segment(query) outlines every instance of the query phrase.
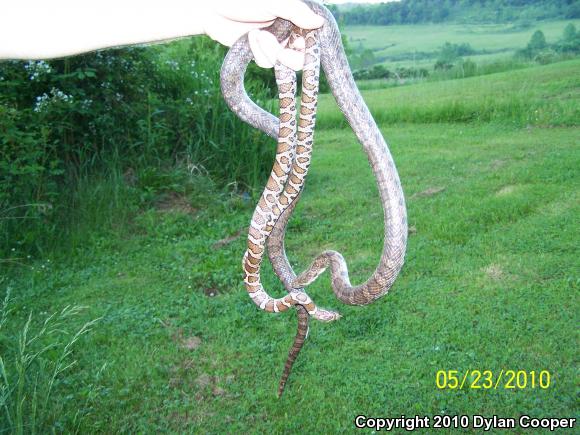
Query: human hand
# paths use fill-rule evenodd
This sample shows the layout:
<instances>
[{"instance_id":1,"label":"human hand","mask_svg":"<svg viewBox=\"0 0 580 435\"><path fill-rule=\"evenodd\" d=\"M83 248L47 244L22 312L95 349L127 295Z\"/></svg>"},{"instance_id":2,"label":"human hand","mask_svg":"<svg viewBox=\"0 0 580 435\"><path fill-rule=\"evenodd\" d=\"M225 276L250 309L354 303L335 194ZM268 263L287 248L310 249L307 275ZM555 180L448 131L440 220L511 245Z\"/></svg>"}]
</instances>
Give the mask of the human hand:
<instances>
[{"instance_id":1,"label":"human hand","mask_svg":"<svg viewBox=\"0 0 580 435\"><path fill-rule=\"evenodd\" d=\"M256 63L260 66L266 68L273 67L277 61L295 70L301 70L304 60L303 41L297 40L291 48L287 47L287 41L279 43L273 34L260 29L270 26L278 16L290 21L299 27L307 29L320 28L325 22L323 18L315 13L305 4L299 0L212 0L212 4L207 6L208 12L204 26L205 33L215 40L230 47L243 35L248 33L249 42Z\"/></svg>"}]
</instances>

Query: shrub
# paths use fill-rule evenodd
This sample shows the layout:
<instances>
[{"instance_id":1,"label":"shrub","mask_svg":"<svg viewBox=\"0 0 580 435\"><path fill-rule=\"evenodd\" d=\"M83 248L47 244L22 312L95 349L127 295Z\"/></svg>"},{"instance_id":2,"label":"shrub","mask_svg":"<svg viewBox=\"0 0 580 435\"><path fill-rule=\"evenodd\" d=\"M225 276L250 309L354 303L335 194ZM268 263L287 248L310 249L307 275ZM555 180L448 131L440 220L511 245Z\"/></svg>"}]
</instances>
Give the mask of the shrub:
<instances>
[{"instance_id":1,"label":"shrub","mask_svg":"<svg viewBox=\"0 0 580 435\"><path fill-rule=\"evenodd\" d=\"M445 44L440 48L436 62L434 66L434 70L449 70L457 63L462 63L462 56L475 54L475 50L467 43L456 44L454 43L445 42Z\"/></svg>"},{"instance_id":2,"label":"shrub","mask_svg":"<svg viewBox=\"0 0 580 435\"><path fill-rule=\"evenodd\" d=\"M535 31L527 45L527 49L532 52L541 50L547 48L547 44L544 33L540 30L536 30L538 31Z\"/></svg>"},{"instance_id":3,"label":"shrub","mask_svg":"<svg viewBox=\"0 0 580 435\"><path fill-rule=\"evenodd\" d=\"M565 28L561 39L557 42L553 44L548 44L542 31L538 29L532 36L526 47L517 51L514 56L515 59L524 60L532 60L541 64L546 64L569 58L574 56L580 52L580 38L573 23L569 23Z\"/></svg>"},{"instance_id":4,"label":"shrub","mask_svg":"<svg viewBox=\"0 0 580 435\"><path fill-rule=\"evenodd\" d=\"M577 31L575 25L570 22L565 28L561 39L555 46L556 50L562 53L570 53L575 54L580 52L580 35Z\"/></svg>"},{"instance_id":5,"label":"shrub","mask_svg":"<svg viewBox=\"0 0 580 435\"><path fill-rule=\"evenodd\" d=\"M274 150L266 136L243 124L225 105L219 87L219 71L225 49L206 38L198 37L162 46L125 48L101 51L63 59L25 62L10 61L0 62L0 259L16 246L23 252L41 251L46 233L61 234L71 209L71 199L80 180L92 177L102 178L113 177L123 183L122 174L129 170L138 175L147 168L161 168L184 164L199 168L219 185L235 185L246 191L260 185L269 172ZM258 78L248 81L247 86L253 98L272 111L268 86ZM262 78L273 71L259 71ZM45 204L40 207L29 204Z\"/></svg>"}]
</instances>

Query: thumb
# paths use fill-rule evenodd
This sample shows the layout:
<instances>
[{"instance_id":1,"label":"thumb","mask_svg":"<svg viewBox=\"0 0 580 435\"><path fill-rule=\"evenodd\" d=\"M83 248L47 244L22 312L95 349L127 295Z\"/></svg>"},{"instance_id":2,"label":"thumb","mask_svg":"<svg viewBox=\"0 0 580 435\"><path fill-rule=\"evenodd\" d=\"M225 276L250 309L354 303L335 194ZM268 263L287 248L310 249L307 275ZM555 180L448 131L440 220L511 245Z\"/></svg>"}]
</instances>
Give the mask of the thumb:
<instances>
[{"instance_id":1,"label":"thumb","mask_svg":"<svg viewBox=\"0 0 580 435\"><path fill-rule=\"evenodd\" d=\"M291 49L285 48L279 43L274 35L267 31L255 29L248 33L248 40L257 65L264 68L271 68L278 61L294 70L300 70L304 62L304 53L300 51Z\"/></svg>"},{"instance_id":2,"label":"thumb","mask_svg":"<svg viewBox=\"0 0 580 435\"><path fill-rule=\"evenodd\" d=\"M263 68L270 68L274 66L279 53L282 49L282 47L278 42L275 36L269 32L256 29L248 32L248 39L250 47L254 56L254 59L257 65Z\"/></svg>"}]
</instances>

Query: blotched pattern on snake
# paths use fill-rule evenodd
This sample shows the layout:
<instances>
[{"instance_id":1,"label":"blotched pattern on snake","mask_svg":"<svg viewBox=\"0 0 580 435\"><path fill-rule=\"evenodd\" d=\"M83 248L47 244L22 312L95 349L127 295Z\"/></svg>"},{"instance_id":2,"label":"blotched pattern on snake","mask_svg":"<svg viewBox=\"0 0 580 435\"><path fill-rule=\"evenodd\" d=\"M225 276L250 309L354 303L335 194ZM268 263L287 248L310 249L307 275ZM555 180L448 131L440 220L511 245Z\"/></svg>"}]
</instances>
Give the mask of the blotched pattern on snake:
<instances>
[{"instance_id":1,"label":"blotched pattern on snake","mask_svg":"<svg viewBox=\"0 0 580 435\"><path fill-rule=\"evenodd\" d=\"M267 312L282 312L297 304L306 308L308 314L321 321L331 321L339 318L338 313L318 308L306 293L297 289L282 298L275 299L266 292L261 283L260 276L260 268L267 240L279 216L285 211L301 192L311 159L319 76L319 50L315 30L306 31L297 29L296 33L304 38L305 46L305 60L302 77L302 90L299 123L296 127L296 104L295 100L296 86L295 72L279 64L275 67L276 79L279 90L280 112L280 122L276 157L272 171L252 217L248 238L248 248L243 258L244 280L247 291L256 305Z\"/></svg>"},{"instance_id":2,"label":"blotched pattern on snake","mask_svg":"<svg viewBox=\"0 0 580 435\"><path fill-rule=\"evenodd\" d=\"M351 286L346 263L341 254L335 251L326 251L316 257L309 268L297 277L287 259L283 243L287 222L296 205L303 184L294 184L293 201L288 197L288 204L281 204L284 190L292 175L293 164L288 172L273 169L279 186L268 194L278 193L268 203L263 195L256 210L261 209L256 217L264 221L258 225L257 239L250 235L247 254L245 258L246 286L255 303L267 312L286 311L291 305L298 309L299 327L295 342L290 352L280 384L279 395L282 391L293 362L306 336L309 314L318 319L315 313L331 313L332 319L323 314L319 320L330 320L338 317L337 313L319 309L303 291L303 287L313 282L326 268L330 269L333 291L342 302L353 305L364 305L372 302L388 292L402 267L406 248L407 226L405 202L397 171L389 150L353 79L342 45L338 28L330 12L323 6L315 1L307 0L307 4L317 13L325 18L326 24L318 31L319 51L322 65L330 87L339 107L347 119L367 155L371 168L376 179L384 214L384 244L379 264L369 279L360 285ZM275 138L284 133L287 121L282 111L279 120L253 103L244 90L243 79L247 65L252 57L246 37L242 37L228 52L222 68L222 91L229 106L240 118ZM252 269L246 269L247 264L257 265L261 260L264 250L250 245L250 241L258 246L267 245L269 257L276 273L289 293L285 298L272 299L259 284L259 278ZM270 29L280 41L288 38L293 29L291 23L278 19ZM299 124L308 125L309 120L302 115ZM311 67L307 62L304 70L307 75ZM287 176L283 189L280 180ZM303 96L309 92L303 85ZM298 131L296 149L300 135ZM258 256L250 256L249 251Z\"/></svg>"}]
</instances>

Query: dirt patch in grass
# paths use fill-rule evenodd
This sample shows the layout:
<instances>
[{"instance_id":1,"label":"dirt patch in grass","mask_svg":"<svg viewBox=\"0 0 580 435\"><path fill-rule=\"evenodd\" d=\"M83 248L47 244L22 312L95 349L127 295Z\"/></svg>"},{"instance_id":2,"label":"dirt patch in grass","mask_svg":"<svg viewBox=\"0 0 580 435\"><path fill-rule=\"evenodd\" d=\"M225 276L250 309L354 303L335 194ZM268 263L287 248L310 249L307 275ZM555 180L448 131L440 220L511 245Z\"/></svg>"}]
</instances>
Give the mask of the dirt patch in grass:
<instances>
[{"instance_id":1,"label":"dirt patch in grass","mask_svg":"<svg viewBox=\"0 0 580 435\"><path fill-rule=\"evenodd\" d=\"M484 270L485 274L490 278L495 281L501 280L505 277L505 273L500 265L495 263L493 263L484 268Z\"/></svg>"},{"instance_id":2,"label":"dirt patch in grass","mask_svg":"<svg viewBox=\"0 0 580 435\"><path fill-rule=\"evenodd\" d=\"M499 159L495 159L490 163L490 167L492 170L496 170L502 167L506 164L506 160Z\"/></svg>"},{"instance_id":3,"label":"dirt patch in grass","mask_svg":"<svg viewBox=\"0 0 580 435\"><path fill-rule=\"evenodd\" d=\"M426 197L430 197L445 191L446 187L442 187L438 186L440 187L430 187L423 191L415 193L410 197L413 198Z\"/></svg>"},{"instance_id":4,"label":"dirt patch in grass","mask_svg":"<svg viewBox=\"0 0 580 435\"><path fill-rule=\"evenodd\" d=\"M184 336L183 328L179 328L173 333L172 338L181 348L189 350L194 350L200 347L202 343L201 338L196 336L187 336L189 337Z\"/></svg>"},{"instance_id":5,"label":"dirt patch in grass","mask_svg":"<svg viewBox=\"0 0 580 435\"><path fill-rule=\"evenodd\" d=\"M240 229L235 233L229 236L219 240L211 246L215 249L219 249L239 239L242 234L248 231L248 228L245 227Z\"/></svg>"},{"instance_id":6,"label":"dirt patch in grass","mask_svg":"<svg viewBox=\"0 0 580 435\"><path fill-rule=\"evenodd\" d=\"M487 279L489 281L500 283L511 286L516 284L520 277L509 268L509 264L506 260L505 262L500 259L498 261L494 262L481 269L481 271Z\"/></svg>"},{"instance_id":7,"label":"dirt patch in grass","mask_svg":"<svg viewBox=\"0 0 580 435\"><path fill-rule=\"evenodd\" d=\"M195 215L198 211L196 208L192 207L187 197L181 194L174 192L162 195L155 203L155 208L159 211L165 213L172 213L176 212L183 213L191 215Z\"/></svg>"},{"instance_id":8,"label":"dirt patch in grass","mask_svg":"<svg viewBox=\"0 0 580 435\"><path fill-rule=\"evenodd\" d=\"M201 390L207 391L209 388L211 391L211 396L222 396L226 395L226 390L218 385L220 382L220 378L217 376L211 376L207 373L203 373L195 379L195 385ZM199 399L206 398L206 396L200 391L197 396Z\"/></svg>"},{"instance_id":9,"label":"dirt patch in grass","mask_svg":"<svg viewBox=\"0 0 580 435\"><path fill-rule=\"evenodd\" d=\"M183 338L181 341L180 346L188 350L194 350L198 348L201 344L201 342L202 342L200 338L196 336L192 336L192 337Z\"/></svg>"},{"instance_id":10,"label":"dirt patch in grass","mask_svg":"<svg viewBox=\"0 0 580 435\"><path fill-rule=\"evenodd\" d=\"M161 320L162 325L166 328L170 330L171 334L171 339L176 343L182 348L189 350L195 350L200 347L202 343L202 339L199 337L194 335L190 336L185 336L183 328L175 328L170 320L166 321Z\"/></svg>"},{"instance_id":11,"label":"dirt patch in grass","mask_svg":"<svg viewBox=\"0 0 580 435\"><path fill-rule=\"evenodd\" d=\"M212 380L211 376L206 373L202 373L201 375L196 378L195 382L198 387L203 388L204 388L212 384Z\"/></svg>"},{"instance_id":12,"label":"dirt patch in grass","mask_svg":"<svg viewBox=\"0 0 580 435\"><path fill-rule=\"evenodd\" d=\"M508 195L512 193L516 190L517 186L515 185L508 185L501 188L501 189L496 192L496 196L504 196Z\"/></svg>"}]
</instances>

